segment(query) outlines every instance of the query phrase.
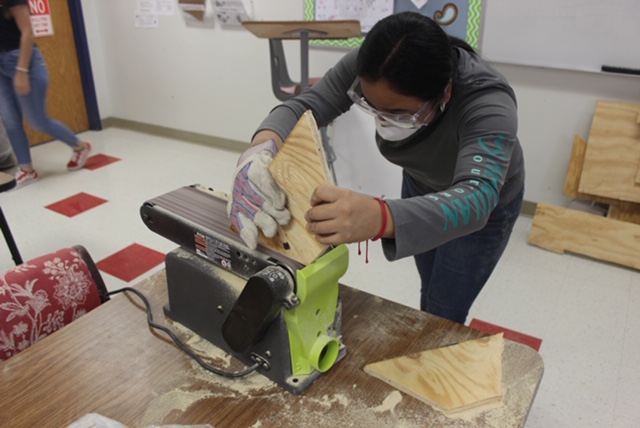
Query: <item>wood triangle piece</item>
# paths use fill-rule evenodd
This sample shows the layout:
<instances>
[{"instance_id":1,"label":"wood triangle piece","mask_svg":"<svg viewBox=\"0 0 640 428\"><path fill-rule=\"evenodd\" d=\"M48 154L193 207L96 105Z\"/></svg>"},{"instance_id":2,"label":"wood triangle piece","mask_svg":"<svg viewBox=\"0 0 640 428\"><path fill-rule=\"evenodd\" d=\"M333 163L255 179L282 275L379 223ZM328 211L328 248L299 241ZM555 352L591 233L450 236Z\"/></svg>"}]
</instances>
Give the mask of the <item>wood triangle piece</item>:
<instances>
[{"instance_id":1,"label":"wood triangle piece","mask_svg":"<svg viewBox=\"0 0 640 428\"><path fill-rule=\"evenodd\" d=\"M316 259L325 252L328 246L318 242L313 235L306 230L305 214L311 207L310 202L311 196L316 187L322 184L333 184L332 176L329 170L320 134L315 120L311 111L307 111L301 117L270 164L269 170L276 181L287 195L287 208L291 211L292 219L289 224L280 228L280 232L274 239L269 239L260 234L260 244L301 263L307 265Z\"/></svg>"},{"instance_id":2,"label":"wood triangle piece","mask_svg":"<svg viewBox=\"0 0 640 428\"><path fill-rule=\"evenodd\" d=\"M404 356L370 364L364 367L365 372L380 379L449 415L484 406L502 400L502 354L504 346L503 333L494 335L467 341L458 344Z\"/></svg>"}]
</instances>

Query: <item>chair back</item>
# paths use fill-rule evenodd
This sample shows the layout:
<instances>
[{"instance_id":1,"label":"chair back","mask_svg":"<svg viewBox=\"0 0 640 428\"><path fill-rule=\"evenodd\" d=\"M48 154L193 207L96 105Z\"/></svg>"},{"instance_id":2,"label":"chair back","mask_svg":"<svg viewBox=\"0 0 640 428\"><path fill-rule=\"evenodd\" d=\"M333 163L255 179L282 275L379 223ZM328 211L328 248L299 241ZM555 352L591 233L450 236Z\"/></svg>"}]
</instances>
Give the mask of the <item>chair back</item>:
<instances>
[{"instance_id":1,"label":"chair back","mask_svg":"<svg viewBox=\"0 0 640 428\"><path fill-rule=\"evenodd\" d=\"M109 299L105 285L92 259L84 247L76 246L62 249L26 262L15 267L0 276L0 360L6 360L90 311Z\"/></svg>"},{"instance_id":2,"label":"chair back","mask_svg":"<svg viewBox=\"0 0 640 428\"><path fill-rule=\"evenodd\" d=\"M271 70L272 90L277 99L281 101L285 101L296 96L295 91L296 87L299 83L292 80L289 75L282 40L278 39L269 39Z\"/></svg>"}]
</instances>

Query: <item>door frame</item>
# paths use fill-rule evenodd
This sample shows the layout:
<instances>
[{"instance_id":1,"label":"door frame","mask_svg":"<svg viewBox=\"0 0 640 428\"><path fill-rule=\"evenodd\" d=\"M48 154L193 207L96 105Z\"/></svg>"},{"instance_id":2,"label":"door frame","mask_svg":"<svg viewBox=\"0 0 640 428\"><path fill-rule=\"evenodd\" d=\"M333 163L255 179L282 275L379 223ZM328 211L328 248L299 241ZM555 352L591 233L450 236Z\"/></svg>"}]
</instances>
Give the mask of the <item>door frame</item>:
<instances>
[{"instance_id":1,"label":"door frame","mask_svg":"<svg viewBox=\"0 0 640 428\"><path fill-rule=\"evenodd\" d=\"M91 62L82 9L81 0L68 0L69 11L71 20L78 58L79 69L82 83L90 130L102 130L102 124L99 112L92 70Z\"/></svg>"}]
</instances>

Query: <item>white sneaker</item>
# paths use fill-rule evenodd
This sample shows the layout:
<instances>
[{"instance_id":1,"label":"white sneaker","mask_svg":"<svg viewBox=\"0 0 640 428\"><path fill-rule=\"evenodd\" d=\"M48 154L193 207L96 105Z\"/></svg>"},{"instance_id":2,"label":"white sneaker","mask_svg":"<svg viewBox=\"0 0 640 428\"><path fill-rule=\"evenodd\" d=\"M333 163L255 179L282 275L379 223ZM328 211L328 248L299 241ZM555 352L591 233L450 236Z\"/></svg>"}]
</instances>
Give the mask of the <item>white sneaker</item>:
<instances>
[{"instance_id":1,"label":"white sneaker","mask_svg":"<svg viewBox=\"0 0 640 428\"><path fill-rule=\"evenodd\" d=\"M86 141L84 149L78 151L74 150L71 158L67 165L67 169L70 171L77 170L83 168L86 163L92 148L91 144Z\"/></svg>"},{"instance_id":2,"label":"white sneaker","mask_svg":"<svg viewBox=\"0 0 640 428\"><path fill-rule=\"evenodd\" d=\"M20 168L15 177L16 181L16 188L22 187L32 183L38 180L38 174L36 170L28 171Z\"/></svg>"}]
</instances>

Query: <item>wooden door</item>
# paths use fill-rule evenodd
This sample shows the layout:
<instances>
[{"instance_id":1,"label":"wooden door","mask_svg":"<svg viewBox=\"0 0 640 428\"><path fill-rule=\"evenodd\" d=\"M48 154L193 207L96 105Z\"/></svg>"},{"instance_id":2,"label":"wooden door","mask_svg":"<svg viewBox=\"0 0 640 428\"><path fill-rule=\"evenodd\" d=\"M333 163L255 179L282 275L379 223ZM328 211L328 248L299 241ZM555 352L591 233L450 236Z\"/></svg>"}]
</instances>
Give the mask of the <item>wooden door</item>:
<instances>
[{"instance_id":1,"label":"wooden door","mask_svg":"<svg viewBox=\"0 0 640 428\"><path fill-rule=\"evenodd\" d=\"M89 130L89 123L73 31L68 4L68 0L49 0L49 5L54 35L48 36L36 37L35 41L44 56L48 68L50 80L47 101L47 109L49 116L60 121L76 133ZM52 140L51 136L33 130L27 123L25 127L31 146Z\"/></svg>"}]
</instances>

